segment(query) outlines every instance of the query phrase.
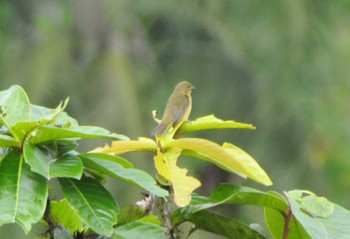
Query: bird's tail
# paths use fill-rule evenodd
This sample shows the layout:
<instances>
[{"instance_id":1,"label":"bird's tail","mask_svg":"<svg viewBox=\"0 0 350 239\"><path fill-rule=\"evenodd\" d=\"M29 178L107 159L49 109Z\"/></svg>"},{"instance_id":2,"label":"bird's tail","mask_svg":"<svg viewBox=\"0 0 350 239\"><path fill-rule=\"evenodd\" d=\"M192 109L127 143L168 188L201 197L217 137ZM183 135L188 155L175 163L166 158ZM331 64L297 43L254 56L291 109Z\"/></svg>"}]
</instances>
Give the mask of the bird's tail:
<instances>
[{"instance_id":1,"label":"bird's tail","mask_svg":"<svg viewBox=\"0 0 350 239\"><path fill-rule=\"evenodd\" d=\"M159 123L152 131L151 134L154 135L164 135L166 132L168 128L163 123Z\"/></svg>"}]
</instances>

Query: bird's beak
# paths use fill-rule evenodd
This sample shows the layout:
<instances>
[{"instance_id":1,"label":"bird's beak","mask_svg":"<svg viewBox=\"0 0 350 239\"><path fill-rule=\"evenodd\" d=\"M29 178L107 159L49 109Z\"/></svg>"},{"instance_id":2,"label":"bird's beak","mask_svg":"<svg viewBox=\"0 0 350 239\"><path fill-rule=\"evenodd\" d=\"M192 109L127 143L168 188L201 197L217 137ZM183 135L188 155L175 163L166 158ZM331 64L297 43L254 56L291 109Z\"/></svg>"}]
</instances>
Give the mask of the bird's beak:
<instances>
[{"instance_id":1,"label":"bird's beak","mask_svg":"<svg viewBox=\"0 0 350 239\"><path fill-rule=\"evenodd\" d=\"M195 88L192 84L191 86L191 90L194 90Z\"/></svg>"}]
</instances>

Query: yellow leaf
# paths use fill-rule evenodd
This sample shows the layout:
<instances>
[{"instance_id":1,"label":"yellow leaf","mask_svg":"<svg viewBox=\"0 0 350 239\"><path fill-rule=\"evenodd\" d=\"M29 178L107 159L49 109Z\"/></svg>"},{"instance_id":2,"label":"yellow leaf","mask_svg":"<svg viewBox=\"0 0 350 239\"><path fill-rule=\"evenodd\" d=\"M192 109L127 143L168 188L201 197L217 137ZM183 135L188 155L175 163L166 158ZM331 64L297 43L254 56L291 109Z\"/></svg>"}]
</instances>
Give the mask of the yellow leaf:
<instances>
[{"instance_id":1,"label":"yellow leaf","mask_svg":"<svg viewBox=\"0 0 350 239\"><path fill-rule=\"evenodd\" d=\"M190 203L191 199L191 193L202 184L195 178L190 176L186 176L188 170L184 168L180 168L176 165L177 159L181 153L181 150L175 148L173 149L168 149L164 154L160 150L154 158L155 166L159 174L166 179L171 182L174 194L174 201L177 206L181 207L185 207Z\"/></svg>"},{"instance_id":2,"label":"yellow leaf","mask_svg":"<svg viewBox=\"0 0 350 239\"><path fill-rule=\"evenodd\" d=\"M157 147L157 146L156 142L151 139L143 137L141 137L136 140L115 141L114 140L110 146L107 144L103 147L99 147L90 152L97 152L110 153L117 154L117 155L129 152L142 151L147 151L151 152L156 153Z\"/></svg>"},{"instance_id":3,"label":"yellow leaf","mask_svg":"<svg viewBox=\"0 0 350 239\"><path fill-rule=\"evenodd\" d=\"M254 128L256 127L251 124L242 123L233 121L234 120L229 120L225 121L217 118L213 115L209 115L207 116L201 117L193 121L185 122L184 122L178 130L178 134L180 134L195 131L213 129L234 128L235 128L256 129Z\"/></svg>"},{"instance_id":4,"label":"yellow leaf","mask_svg":"<svg viewBox=\"0 0 350 239\"><path fill-rule=\"evenodd\" d=\"M267 186L273 185L270 179L266 173L252 157L247 153L238 147L232 144L228 143L224 143L222 147L223 149L231 155L238 160L245 169L246 173L246 175L250 178Z\"/></svg>"},{"instance_id":5,"label":"yellow leaf","mask_svg":"<svg viewBox=\"0 0 350 239\"><path fill-rule=\"evenodd\" d=\"M168 142L166 147L174 148L178 148L183 150L183 154L194 156L200 159L205 160L217 165L221 168L230 172L235 173L243 177L248 177L256 181L265 185L269 185L273 184L265 172L251 156L241 149L231 144L225 143L222 147L215 143L208 140L197 138L183 138L181 139L173 140Z\"/></svg>"}]
</instances>

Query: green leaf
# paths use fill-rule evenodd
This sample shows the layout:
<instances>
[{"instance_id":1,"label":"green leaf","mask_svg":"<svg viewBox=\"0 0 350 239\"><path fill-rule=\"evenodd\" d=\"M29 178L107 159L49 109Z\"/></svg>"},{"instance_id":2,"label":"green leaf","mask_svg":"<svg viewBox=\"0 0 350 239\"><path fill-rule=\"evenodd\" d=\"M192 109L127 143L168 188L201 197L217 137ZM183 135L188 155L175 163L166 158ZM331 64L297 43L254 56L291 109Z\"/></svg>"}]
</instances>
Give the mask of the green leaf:
<instances>
[{"instance_id":1,"label":"green leaf","mask_svg":"<svg viewBox=\"0 0 350 239\"><path fill-rule=\"evenodd\" d=\"M282 238L285 224L285 218L282 212L272 208L264 208L265 217L268 228L274 239L275 238ZM310 237L305 231L298 221L294 219L293 215L290 219L290 221L288 231L288 239L310 239Z\"/></svg>"},{"instance_id":2,"label":"green leaf","mask_svg":"<svg viewBox=\"0 0 350 239\"><path fill-rule=\"evenodd\" d=\"M142 217L140 220L140 221L147 222L157 225L162 225L162 223L157 216L153 215L149 215L149 216Z\"/></svg>"},{"instance_id":3,"label":"green leaf","mask_svg":"<svg viewBox=\"0 0 350 239\"><path fill-rule=\"evenodd\" d=\"M272 184L272 183L268 176L265 172L251 156L241 149L231 144L225 143L222 147L215 143L211 141L199 138L183 138L179 139L173 140L168 141L164 147L168 147L179 148L183 150L183 154L190 155L198 158L204 160L208 161L227 171L237 174L244 177L246 176L258 182L268 186Z\"/></svg>"},{"instance_id":4,"label":"green leaf","mask_svg":"<svg viewBox=\"0 0 350 239\"><path fill-rule=\"evenodd\" d=\"M48 193L48 187L44 178L36 173L30 171L30 167L25 163L22 156L17 151L10 151L3 159L1 163L0 172L0 225L8 223L18 223L28 235L32 225L40 220L45 210Z\"/></svg>"},{"instance_id":5,"label":"green leaf","mask_svg":"<svg viewBox=\"0 0 350 239\"><path fill-rule=\"evenodd\" d=\"M33 109L37 110L42 108L47 110L46 114L42 115L37 115L38 112L33 113L31 121L25 121L17 122L13 125L9 129L12 134L16 137L17 141L22 142L25 137L35 135L33 134L38 132L35 130L37 130L45 125L49 123L54 122L55 118L60 114L66 105L68 101L66 100L65 102L61 104L55 109L49 109L42 107L37 106L37 107L32 106L32 111ZM56 122L57 123L53 125L60 125L60 124ZM44 111L40 111L41 114Z\"/></svg>"},{"instance_id":6,"label":"green leaf","mask_svg":"<svg viewBox=\"0 0 350 239\"><path fill-rule=\"evenodd\" d=\"M321 197L317 197L313 194L306 191L301 191L295 190L285 194L290 204L291 210L295 219L296 219L305 230L309 234L311 238L327 238L331 239L342 238L347 238L350 234L350 212L347 210L339 206L328 201ZM311 196L311 199L307 198ZM309 202L310 199L312 203Z\"/></svg>"},{"instance_id":7,"label":"green leaf","mask_svg":"<svg viewBox=\"0 0 350 239\"><path fill-rule=\"evenodd\" d=\"M68 229L72 232L81 231L83 230L83 223L81 219L77 216L77 211L70 206L66 199L64 199L60 201L51 201L50 205L51 205L50 211L52 216L55 221L56 222L62 224Z\"/></svg>"},{"instance_id":8,"label":"green leaf","mask_svg":"<svg viewBox=\"0 0 350 239\"><path fill-rule=\"evenodd\" d=\"M122 208L118 217L118 226L121 225L123 225L137 220L141 218L145 215L146 212L145 211L141 206L137 205L130 205Z\"/></svg>"},{"instance_id":9,"label":"green leaf","mask_svg":"<svg viewBox=\"0 0 350 239\"><path fill-rule=\"evenodd\" d=\"M255 129L255 128L256 127L251 124L242 123L231 120L224 121L215 117L214 115L207 115L209 116L200 117L193 121L190 121L184 122L178 130L177 134L181 134L189 132L204 130L213 129L219 129L234 128Z\"/></svg>"},{"instance_id":10,"label":"green leaf","mask_svg":"<svg viewBox=\"0 0 350 239\"><path fill-rule=\"evenodd\" d=\"M57 151L57 155L62 155L68 153L72 153L74 149L75 150L78 145L78 143L73 139L59 139L52 142L54 143L51 144L46 144L46 146L52 147L52 148L56 153Z\"/></svg>"},{"instance_id":11,"label":"green leaf","mask_svg":"<svg viewBox=\"0 0 350 239\"><path fill-rule=\"evenodd\" d=\"M31 106L32 111L32 115L31 120L34 121L39 122L48 123L52 122L54 126L59 127L65 128L70 127L74 127L78 126L78 125L77 121L73 118L67 115L67 113L63 111L66 106L67 102L68 104L68 98L64 103L59 105L56 109L52 109L40 106L34 105Z\"/></svg>"},{"instance_id":12,"label":"green leaf","mask_svg":"<svg viewBox=\"0 0 350 239\"><path fill-rule=\"evenodd\" d=\"M284 198L275 194L277 193L267 193L256 190L248 187L238 186L239 185L222 184L217 188L213 190L212 194L208 197L193 195L191 205L188 207L189 213L193 213L219 205L224 204L234 204L253 205L263 207L273 208L278 210L282 212L286 211L288 207L287 203Z\"/></svg>"},{"instance_id":13,"label":"green leaf","mask_svg":"<svg viewBox=\"0 0 350 239\"><path fill-rule=\"evenodd\" d=\"M46 178L49 179L56 177L67 177L79 179L81 178L83 171L83 165L79 157L73 155L67 154L62 155L57 158L45 150L27 142L25 142L24 149L24 156L27 163L31 166L31 170L40 174Z\"/></svg>"},{"instance_id":14,"label":"green leaf","mask_svg":"<svg viewBox=\"0 0 350 239\"><path fill-rule=\"evenodd\" d=\"M52 160L50 165L49 163L49 180L50 178L59 177L63 177L80 179L83 173L83 166L82 162L79 157L69 154L64 154L56 159Z\"/></svg>"},{"instance_id":15,"label":"green leaf","mask_svg":"<svg viewBox=\"0 0 350 239\"><path fill-rule=\"evenodd\" d=\"M93 169L109 176L114 177L132 184L143 188L160 197L164 197L168 195L167 191L159 187L154 179L150 175L143 171L136 169L125 168L118 163L104 159L98 158L91 156L86 156L89 154L85 154L85 156L80 155L83 161L85 167Z\"/></svg>"},{"instance_id":16,"label":"green leaf","mask_svg":"<svg viewBox=\"0 0 350 239\"><path fill-rule=\"evenodd\" d=\"M99 234L110 236L112 235L114 230L113 226L117 221L117 215L119 212L119 208L115 201L108 191L101 185L91 178L84 177L80 180L61 178L59 179L63 192L70 205L77 211L79 217L94 231Z\"/></svg>"},{"instance_id":17,"label":"green leaf","mask_svg":"<svg viewBox=\"0 0 350 239\"><path fill-rule=\"evenodd\" d=\"M46 123L51 122L57 118L59 114L63 112L67 105L69 101L69 98L65 99L67 100L61 102L55 109L51 109L39 106L32 105L32 120L35 121L45 122Z\"/></svg>"},{"instance_id":18,"label":"green leaf","mask_svg":"<svg viewBox=\"0 0 350 239\"><path fill-rule=\"evenodd\" d=\"M147 218L144 218L139 220L120 226L115 229L115 233L112 238L115 239L127 239L132 238L153 239L165 239L167 238L165 234L165 229L157 224L152 223L153 220L147 220Z\"/></svg>"},{"instance_id":19,"label":"green leaf","mask_svg":"<svg viewBox=\"0 0 350 239\"><path fill-rule=\"evenodd\" d=\"M19 147L19 143L13 138L10 136L2 134L0 134L0 147Z\"/></svg>"},{"instance_id":20,"label":"green leaf","mask_svg":"<svg viewBox=\"0 0 350 239\"><path fill-rule=\"evenodd\" d=\"M314 194L310 194L310 195L302 197L300 200L301 205L304 210L314 217L316 217L329 218L332 214L334 210L334 204L323 197L318 197Z\"/></svg>"},{"instance_id":21,"label":"green leaf","mask_svg":"<svg viewBox=\"0 0 350 239\"><path fill-rule=\"evenodd\" d=\"M18 122L14 124L14 125L10 127L10 131L15 137L18 142L23 142L24 138L28 136L35 131L38 127L38 122L27 121L25 122Z\"/></svg>"},{"instance_id":22,"label":"green leaf","mask_svg":"<svg viewBox=\"0 0 350 239\"><path fill-rule=\"evenodd\" d=\"M0 122L4 124L8 129L13 125L18 122L25 121L29 121L31 116L31 110L30 103L28 97L23 88L17 85L15 85L6 90L0 92L0 106L1 110L0 115Z\"/></svg>"},{"instance_id":23,"label":"green leaf","mask_svg":"<svg viewBox=\"0 0 350 239\"><path fill-rule=\"evenodd\" d=\"M231 239L252 238L250 239L259 238L266 238L258 232L243 223L232 218L230 218L217 214L205 210L194 213L195 214L190 214L187 220L195 224L195 228L203 230L227 237ZM174 217L180 217L178 210Z\"/></svg>"},{"instance_id":24,"label":"green leaf","mask_svg":"<svg viewBox=\"0 0 350 239\"><path fill-rule=\"evenodd\" d=\"M282 238L285 219L284 215L281 211L271 208L264 208L265 220L269 230L273 237L274 238Z\"/></svg>"},{"instance_id":25,"label":"green leaf","mask_svg":"<svg viewBox=\"0 0 350 239\"><path fill-rule=\"evenodd\" d=\"M37 144L52 141L56 139L67 138L76 138L95 139L99 138L118 139L124 140L128 139L126 136L118 134L111 133L107 130L103 128L99 127L91 126L78 126L74 127L66 128L53 127L45 126L38 131L36 135L31 138L30 141L33 144Z\"/></svg>"}]
</instances>

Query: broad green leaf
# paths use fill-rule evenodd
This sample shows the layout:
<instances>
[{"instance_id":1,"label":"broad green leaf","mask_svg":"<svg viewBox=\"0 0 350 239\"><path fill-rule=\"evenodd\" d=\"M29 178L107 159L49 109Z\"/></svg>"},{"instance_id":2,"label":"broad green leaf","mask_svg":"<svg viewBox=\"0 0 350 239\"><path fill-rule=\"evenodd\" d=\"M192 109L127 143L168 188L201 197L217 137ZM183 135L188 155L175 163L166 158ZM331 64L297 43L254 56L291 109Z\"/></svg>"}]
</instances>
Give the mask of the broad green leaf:
<instances>
[{"instance_id":1,"label":"broad green leaf","mask_svg":"<svg viewBox=\"0 0 350 239\"><path fill-rule=\"evenodd\" d=\"M77 216L77 211L69 205L69 204L66 199L64 199L60 201L51 201L50 206L51 206L50 211L52 216L55 221L56 222L62 224L68 229L72 232L81 231L83 230L83 223L81 219Z\"/></svg>"},{"instance_id":2,"label":"broad green leaf","mask_svg":"<svg viewBox=\"0 0 350 239\"><path fill-rule=\"evenodd\" d=\"M267 193L250 188L237 185L223 184L213 190L212 194L208 197L193 195L191 203L189 208L189 213L194 213L201 210L206 209L217 206L223 204L232 204L251 205L263 207L273 208L283 212L287 210L288 205L285 199L280 195L276 193L271 192Z\"/></svg>"},{"instance_id":3,"label":"broad green leaf","mask_svg":"<svg viewBox=\"0 0 350 239\"><path fill-rule=\"evenodd\" d=\"M130 223L120 226L115 229L115 232L112 238L115 239L128 239L132 238L153 239L166 239L165 229L157 224L152 223L153 220L141 219Z\"/></svg>"},{"instance_id":4,"label":"broad green leaf","mask_svg":"<svg viewBox=\"0 0 350 239\"><path fill-rule=\"evenodd\" d=\"M82 162L80 158L74 155L69 154L65 154L53 160L51 160L51 164L49 164L49 180L50 178L59 177L63 177L80 179L83 173L83 166Z\"/></svg>"},{"instance_id":5,"label":"broad green leaf","mask_svg":"<svg viewBox=\"0 0 350 239\"><path fill-rule=\"evenodd\" d=\"M30 103L28 97L23 88L17 85L15 85L6 90L0 92L0 110L1 108L0 120L6 127L10 129L15 123L23 121L29 121L31 116L31 110Z\"/></svg>"},{"instance_id":6,"label":"broad green leaf","mask_svg":"<svg viewBox=\"0 0 350 239\"><path fill-rule=\"evenodd\" d=\"M0 147L19 147L19 142L17 141L13 138L11 136L0 134Z\"/></svg>"},{"instance_id":7,"label":"broad green leaf","mask_svg":"<svg viewBox=\"0 0 350 239\"><path fill-rule=\"evenodd\" d=\"M76 138L95 139L99 138L120 139L124 140L128 139L127 137L122 135L111 133L107 130L103 128L99 127L91 126L79 126L67 128L53 127L46 126L39 129L35 136L31 137L30 142L33 144L37 144L52 141L56 139L67 138Z\"/></svg>"},{"instance_id":8,"label":"broad green leaf","mask_svg":"<svg viewBox=\"0 0 350 239\"><path fill-rule=\"evenodd\" d=\"M251 239L260 238L266 238L258 232L248 226L237 220L230 218L217 214L204 210L188 215L190 216L185 220L192 222L195 226L196 229L199 229L214 233L215 234L224 236L231 239L238 239L247 238ZM181 212L177 211L173 217L181 217Z\"/></svg>"},{"instance_id":9,"label":"broad green leaf","mask_svg":"<svg viewBox=\"0 0 350 239\"><path fill-rule=\"evenodd\" d=\"M32 117L31 121L24 121L18 122L11 126L10 129L11 133L16 137L17 141L18 141L22 142L25 137L33 136L34 135L39 131L36 131L45 125L54 121L56 116L57 118L58 114L60 114L66 105L68 101L66 100L65 102L61 104L55 109L49 109L42 107L43 108L47 110L47 114L43 115L35 115L39 112L36 112L35 110L41 109L38 107L33 107L32 105L32 111L34 108L35 113L32 113ZM53 125L59 125L61 124L57 123ZM40 113L44 113L41 110Z\"/></svg>"},{"instance_id":10,"label":"broad green leaf","mask_svg":"<svg viewBox=\"0 0 350 239\"><path fill-rule=\"evenodd\" d=\"M199 138L182 138L180 139L172 140L168 141L164 147L168 147L179 148L183 150L183 154L194 156L203 160L208 161L218 166L223 169L228 171L239 175L244 177L246 176L258 182L268 186L272 184L271 180L269 178L265 172L252 157L241 149L231 144L225 143L222 147L215 143L211 141Z\"/></svg>"},{"instance_id":11,"label":"broad green leaf","mask_svg":"<svg viewBox=\"0 0 350 239\"><path fill-rule=\"evenodd\" d=\"M56 155L62 155L68 153L73 153L76 148L78 145L78 143L73 139L59 139L54 141L50 144L47 144L44 146L52 148L56 153Z\"/></svg>"},{"instance_id":12,"label":"broad green leaf","mask_svg":"<svg viewBox=\"0 0 350 239\"><path fill-rule=\"evenodd\" d=\"M301 198L300 197L300 201L302 208L312 216L315 217L329 218L332 214L334 210L334 204L323 197L318 197L314 194L310 194L306 196Z\"/></svg>"},{"instance_id":13,"label":"broad green leaf","mask_svg":"<svg viewBox=\"0 0 350 239\"><path fill-rule=\"evenodd\" d=\"M242 123L233 121L234 120L227 120L225 121L217 118L213 115L207 115L209 116L200 117L193 121L190 121L184 122L178 130L177 134L181 134L189 132L196 131L212 129L219 129L234 128L255 129L255 128L256 127L251 124Z\"/></svg>"},{"instance_id":14,"label":"broad green leaf","mask_svg":"<svg viewBox=\"0 0 350 239\"><path fill-rule=\"evenodd\" d=\"M32 120L35 121L45 122L46 123L54 121L58 116L59 114L63 112L63 111L66 107L69 101L69 98L65 99L67 100L61 102L55 109L51 109L39 106L36 106L32 105Z\"/></svg>"},{"instance_id":15,"label":"broad green leaf","mask_svg":"<svg viewBox=\"0 0 350 239\"><path fill-rule=\"evenodd\" d=\"M278 211L278 207L265 207L264 210L266 222L268 226L270 232L273 236L273 238L282 238L286 216L289 212L288 203L286 199L280 194L276 192L268 192L270 195L278 198L284 202L285 208L286 209L279 209ZM309 238L308 234L307 234L296 220L292 217L290 219L288 231L288 238L293 239L304 239Z\"/></svg>"},{"instance_id":16,"label":"broad green leaf","mask_svg":"<svg viewBox=\"0 0 350 239\"><path fill-rule=\"evenodd\" d=\"M45 150L38 147L28 142L26 142L24 146L24 156L27 163L31 166L31 170L40 174L46 178L49 179L56 177L67 177L79 179L81 178L83 171L83 165L79 157L73 155L67 154L62 155L57 158Z\"/></svg>"},{"instance_id":17,"label":"broad green leaf","mask_svg":"<svg viewBox=\"0 0 350 239\"><path fill-rule=\"evenodd\" d=\"M266 208L268 207L264 208L265 220L268 227L269 231L273 237L274 238L282 238L285 220L284 214L280 211L273 208Z\"/></svg>"},{"instance_id":18,"label":"broad green leaf","mask_svg":"<svg viewBox=\"0 0 350 239\"><path fill-rule=\"evenodd\" d=\"M85 177L79 180L64 178L60 178L59 180L65 197L73 208L77 211L77 215L94 231L99 234L110 236L114 233L113 225L117 223L117 215L119 212L119 208L115 201L108 191L101 185L91 178Z\"/></svg>"},{"instance_id":19,"label":"broad green leaf","mask_svg":"<svg viewBox=\"0 0 350 239\"><path fill-rule=\"evenodd\" d=\"M31 136L35 131L38 127L38 122L29 121L25 121L23 122L18 122L11 126L10 129L11 132L15 137L18 142L23 142L24 140L24 138Z\"/></svg>"},{"instance_id":20,"label":"broad green leaf","mask_svg":"<svg viewBox=\"0 0 350 239\"><path fill-rule=\"evenodd\" d=\"M119 215L118 216L118 226L126 224L137 220L143 217L146 213L144 209L140 206L135 204L136 205L131 205L122 208Z\"/></svg>"},{"instance_id":21,"label":"broad green leaf","mask_svg":"<svg viewBox=\"0 0 350 239\"><path fill-rule=\"evenodd\" d=\"M158 226L162 225L162 223L157 216L153 215L147 215L149 216L142 217L140 220L140 221L147 222L157 225L160 225Z\"/></svg>"},{"instance_id":22,"label":"broad green leaf","mask_svg":"<svg viewBox=\"0 0 350 239\"><path fill-rule=\"evenodd\" d=\"M268 228L274 239L275 238L283 238L284 229L285 225L285 216L279 211L275 209L271 208L264 208L265 217ZM288 239L310 239L311 237L307 234L303 228L297 220L295 220L293 216L291 216L289 225L287 229Z\"/></svg>"},{"instance_id":23,"label":"broad green leaf","mask_svg":"<svg viewBox=\"0 0 350 239\"><path fill-rule=\"evenodd\" d=\"M317 218L322 224L327 232L328 238L344 238L350 235L350 211L336 204L334 204L334 209L332 214L327 219L325 218ZM304 227L306 231L309 231L307 226L303 224Z\"/></svg>"},{"instance_id":24,"label":"broad green leaf","mask_svg":"<svg viewBox=\"0 0 350 239\"><path fill-rule=\"evenodd\" d=\"M111 145L105 145L104 147L100 147L93 150L92 152L99 152L108 153L121 154L129 152L140 151L148 151L154 153L156 153L157 148L157 144L154 140L147 138L141 137L137 139L139 140L133 140L117 141L113 141Z\"/></svg>"},{"instance_id":25,"label":"broad green leaf","mask_svg":"<svg viewBox=\"0 0 350 239\"><path fill-rule=\"evenodd\" d=\"M0 225L8 223L18 223L24 230L28 234L31 228L32 224L37 223L41 218L45 210L48 193L48 187L44 178L36 173L30 171L30 167L25 163L22 155L15 151L10 151L3 159L1 163L0 172Z\"/></svg>"},{"instance_id":26,"label":"broad green leaf","mask_svg":"<svg viewBox=\"0 0 350 239\"><path fill-rule=\"evenodd\" d=\"M50 123L50 121L54 125L61 128L74 127L78 126L78 125L77 121L73 118L67 115L67 113L63 111L66 106L67 102L68 104L68 98L64 103L59 105L56 109L52 109L40 106L34 105L31 106L32 111L32 115L31 120L33 121L46 123Z\"/></svg>"},{"instance_id":27,"label":"broad green leaf","mask_svg":"<svg viewBox=\"0 0 350 239\"><path fill-rule=\"evenodd\" d=\"M129 168L125 168L120 164L110 160L97 158L87 154L84 156L80 155L83 161L85 167L93 169L109 176L114 177L132 184L143 188L160 197L163 197L168 195L167 191L159 187L154 179L150 175L143 171L136 169Z\"/></svg>"},{"instance_id":28,"label":"broad green leaf","mask_svg":"<svg viewBox=\"0 0 350 239\"><path fill-rule=\"evenodd\" d=\"M342 238L347 238L350 234L350 212L347 210L335 204L331 205L332 203L325 199L321 197L316 197L315 195L305 191L294 190L285 194L290 204L291 210L295 219L296 219L305 230L309 234L311 238L327 238L331 239ZM312 203L309 202L309 197L312 196ZM307 203L304 202L308 201Z\"/></svg>"},{"instance_id":29,"label":"broad green leaf","mask_svg":"<svg viewBox=\"0 0 350 239\"><path fill-rule=\"evenodd\" d=\"M190 203L191 199L192 192L201 185L199 181L195 178L187 175L188 170L184 168L179 168L176 164L178 158L181 152L181 150L174 148L168 148L165 153L159 152L157 154L154 158L154 162L158 173L172 184L172 188L174 193L174 201L177 206L181 207L185 207Z\"/></svg>"}]
</instances>

